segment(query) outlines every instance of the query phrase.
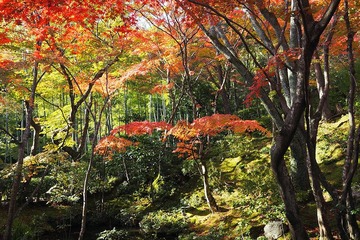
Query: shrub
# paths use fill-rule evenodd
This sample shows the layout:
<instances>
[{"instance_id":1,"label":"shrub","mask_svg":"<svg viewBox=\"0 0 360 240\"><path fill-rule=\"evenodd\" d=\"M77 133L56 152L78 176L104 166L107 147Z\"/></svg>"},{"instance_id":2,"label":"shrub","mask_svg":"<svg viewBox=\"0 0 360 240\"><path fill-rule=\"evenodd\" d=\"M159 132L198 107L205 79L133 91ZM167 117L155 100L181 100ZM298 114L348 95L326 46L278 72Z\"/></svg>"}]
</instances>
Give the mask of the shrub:
<instances>
[{"instance_id":1,"label":"shrub","mask_svg":"<svg viewBox=\"0 0 360 240\"><path fill-rule=\"evenodd\" d=\"M172 235L182 233L187 227L187 223L186 221L179 211L173 211L167 212L162 210L158 210L160 211L150 213L145 216L144 217L139 224L142 231L148 236L156 237L159 235Z\"/></svg>"},{"instance_id":2,"label":"shrub","mask_svg":"<svg viewBox=\"0 0 360 240\"><path fill-rule=\"evenodd\" d=\"M105 230L100 233L97 239L98 240L123 240L128 239L128 235L129 235L127 231L125 230L118 230L115 228L114 228L110 230Z\"/></svg>"}]
</instances>

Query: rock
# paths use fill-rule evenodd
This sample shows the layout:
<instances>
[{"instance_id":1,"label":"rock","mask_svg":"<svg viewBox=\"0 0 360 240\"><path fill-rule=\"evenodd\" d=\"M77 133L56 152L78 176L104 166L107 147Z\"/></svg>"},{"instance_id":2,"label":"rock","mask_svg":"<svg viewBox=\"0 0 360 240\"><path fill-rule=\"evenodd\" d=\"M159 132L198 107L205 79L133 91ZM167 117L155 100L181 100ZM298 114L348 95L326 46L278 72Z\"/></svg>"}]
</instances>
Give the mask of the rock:
<instances>
[{"instance_id":1,"label":"rock","mask_svg":"<svg viewBox=\"0 0 360 240\"><path fill-rule=\"evenodd\" d=\"M266 238L270 240L277 239L284 235L287 229L287 226L285 225L280 221L272 221L265 225L264 230L264 234Z\"/></svg>"}]
</instances>

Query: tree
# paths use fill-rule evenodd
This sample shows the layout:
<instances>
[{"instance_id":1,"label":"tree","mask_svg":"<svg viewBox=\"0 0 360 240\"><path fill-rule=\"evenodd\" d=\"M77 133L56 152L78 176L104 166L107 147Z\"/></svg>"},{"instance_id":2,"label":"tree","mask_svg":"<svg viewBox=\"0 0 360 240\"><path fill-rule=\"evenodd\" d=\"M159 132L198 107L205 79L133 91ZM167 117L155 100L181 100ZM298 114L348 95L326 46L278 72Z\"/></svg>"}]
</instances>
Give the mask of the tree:
<instances>
[{"instance_id":1,"label":"tree","mask_svg":"<svg viewBox=\"0 0 360 240\"><path fill-rule=\"evenodd\" d=\"M187 118L191 120L204 115L209 115L215 112L228 113L234 113L236 103L232 102L230 89L232 77L235 73L231 64L230 65L208 41L197 25L190 21L184 11L179 11L175 4L171 4L167 1L155 1L149 6L146 5L139 7L140 16L146 19L152 27L148 29L148 31L153 48L150 48L148 42L144 43L146 52L151 52L151 61L158 61L157 68L157 72L163 79L163 85L171 86L168 92L171 100L171 110L169 118L170 122L174 121L182 105L188 106L189 111Z\"/></svg>"},{"instance_id":2,"label":"tree","mask_svg":"<svg viewBox=\"0 0 360 240\"><path fill-rule=\"evenodd\" d=\"M178 153L180 157L184 157L187 159L195 161L198 170L203 182L204 192L207 203L212 213L220 210L212 194L209 182L209 176L207 164L208 160L208 152L211 148L211 138L223 132L230 131L238 134L255 131L259 131L266 134L268 132L254 120L242 120L235 115L225 114L213 114L213 115L195 119L191 124L185 121L180 121L172 128L171 128L167 134L173 136L178 140L177 147L174 151L174 153Z\"/></svg>"},{"instance_id":3,"label":"tree","mask_svg":"<svg viewBox=\"0 0 360 240\"><path fill-rule=\"evenodd\" d=\"M255 120L242 120L235 115L223 114L216 114L196 119L191 124L185 121L179 121L175 126L162 122L134 122L116 127L112 130L110 135L101 140L95 149L96 153L105 156L110 156L115 152L125 152L127 147L134 145L134 143L123 137L120 138L115 136L123 131L128 137L139 135L152 134L154 130L164 131L167 138L171 136L175 137L178 141L176 149L173 152L178 154L181 157L188 159L194 160L203 181L204 191L205 197L211 211L214 212L219 210L210 188L207 163L208 159L207 154L211 147L211 138L223 132L230 131L234 133L243 133L257 131L268 134L267 130L261 126Z\"/></svg>"},{"instance_id":4,"label":"tree","mask_svg":"<svg viewBox=\"0 0 360 240\"><path fill-rule=\"evenodd\" d=\"M72 110L65 130L65 137L61 137L60 149L67 147L65 142L76 127L76 114L78 109L85 101L89 95L95 82L118 60L119 54L109 57L110 61L105 58L96 71L88 86L78 101L75 101L76 89L82 94L81 82L73 81L75 76L69 69L70 59L83 60L77 67L90 69L88 64L86 67L84 56L91 56L87 43L95 46L100 44L108 44L105 39L93 32L99 24L101 18L112 19L118 18L122 19L112 26L117 33L127 31L128 27L123 25L130 25L134 22L131 14L124 15L127 8L125 3L119 1L115 3L111 1L88 1L81 3L69 0L57 2L37 1L4 1L0 3L1 22L2 51L7 52L2 56L8 59L1 59L2 65L11 62L26 74L29 67L28 63L32 62L32 73L31 82L29 75L24 74L12 75L18 77L18 86L23 86L26 90L24 96L24 103L26 111L25 129L19 142L19 151L17 165L9 207L8 221L3 239L9 239L11 235L11 230L20 180L23 161L25 154L25 147L30 135L30 126L34 127L33 149L30 154L36 154L40 127L38 122L34 122L33 115L36 105L35 96L39 97L37 88L44 76L54 70L63 75L69 86L70 97ZM16 58L16 53L23 58ZM110 40L117 41L109 36ZM83 41L85 36L88 41ZM90 74L86 78L91 79ZM10 79L8 85L12 84Z\"/></svg>"},{"instance_id":5,"label":"tree","mask_svg":"<svg viewBox=\"0 0 360 240\"><path fill-rule=\"evenodd\" d=\"M217 1L205 3L201 1L191 0L187 1L176 1L179 6L186 11L208 37L216 48L232 63L255 94L261 99L263 104L271 116L278 131L274 135L274 142L271 152L271 165L278 182L284 203L293 239L309 239L299 216L292 182L289 176L289 172L285 165L284 156L289 146L294 150L296 146L306 146L305 139L310 139L301 133L302 119L305 110L309 104L309 82L311 61L322 34L336 10L340 1L336 0L330 2L325 11L319 11L307 1L291 1L291 5L280 5L275 1L267 3L257 2L228 2L224 5ZM254 64L258 71L254 73L253 69L246 66L237 51L227 40L224 29L234 32L238 36L243 48L251 54ZM252 48L250 44L255 44L270 54L270 60L265 67L261 63L258 56L252 53ZM332 237L328 227L323 225L324 214L321 209L321 205L318 201L318 207L320 232L322 237ZM281 107L277 108L264 89L268 86L274 92ZM304 167L304 160L308 150L310 155L314 154L311 148L307 150L301 147L298 153L302 153L303 159L298 161ZM315 198L320 194L316 191L319 179L313 179L312 185ZM246 13L253 29L249 30L243 22ZM306 10L310 8L314 9L314 14ZM313 20L316 13L317 21ZM283 14L284 9L288 14ZM285 114L283 118L280 113Z\"/></svg>"}]
</instances>

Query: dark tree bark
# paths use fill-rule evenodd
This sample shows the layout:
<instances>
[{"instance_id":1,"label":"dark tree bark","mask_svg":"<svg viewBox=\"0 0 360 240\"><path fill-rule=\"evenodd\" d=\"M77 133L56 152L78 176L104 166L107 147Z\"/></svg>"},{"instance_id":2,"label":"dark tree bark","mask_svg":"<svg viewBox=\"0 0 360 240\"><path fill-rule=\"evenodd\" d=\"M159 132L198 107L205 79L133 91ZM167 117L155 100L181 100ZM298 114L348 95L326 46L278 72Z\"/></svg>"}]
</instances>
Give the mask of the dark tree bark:
<instances>
[{"instance_id":1,"label":"dark tree bark","mask_svg":"<svg viewBox=\"0 0 360 240\"><path fill-rule=\"evenodd\" d=\"M344 0L344 12L345 10L344 18L346 26L347 34L347 52L348 56L349 78L350 84L348 96L348 105L349 125L349 129L347 145L347 152L344 166L343 171L343 191L342 195L340 199L340 204L345 207L346 211L344 211L342 217L344 224L345 222L351 239L360 239L360 232L358 224L357 225L356 215L351 212L354 210L354 201L352 195L351 186L352 180L356 170L358 164L359 146L359 139L360 125L356 135L355 116L355 110L354 106L355 104L356 82L355 60L353 52L353 45L355 32L352 28L349 16L349 11L348 0Z\"/></svg>"},{"instance_id":2,"label":"dark tree bark","mask_svg":"<svg viewBox=\"0 0 360 240\"><path fill-rule=\"evenodd\" d=\"M96 120L96 114L94 120L95 124L94 135L92 141L91 155L90 156L87 169L84 180L83 185L83 195L82 193L83 200L82 213L81 226L79 234L78 240L80 240L84 239L84 237L86 230L87 217L88 203L88 185L91 171L95 155L94 150L96 146L97 140L97 135L99 131L100 125L100 120L98 123ZM90 94L89 98L91 99L87 105L87 109L90 113L92 105L92 95ZM101 120L101 115L100 118Z\"/></svg>"},{"instance_id":3,"label":"dark tree bark","mask_svg":"<svg viewBox=\"0 0 360 240\"><path fill-rule=\"evenodd\" d=\"M121 53L120 53L109 61L103 68L96 72L94 76L90 82L85 92L82 92L76 80L68 68L64 64L60 64L60 71L64 76L68 84L69 90L69 94L71 110L68 119L68 124L66 128L59 131L64 131L67 133L65 138L63 139L61 143L59 147L69 154L75 160L79 158L82 154L77 150L83 150L83 148L78 149L73 147L64 146L66 138L70 136L70 132L76 128L76 115L80 107L86 100L92 91L92 89L97 80L99 80L109 68L115 64L119 59ZM76 102L75 95L75 87L77 87L81 94L81 96ZM81 141L84 140L82 135ZM86 128L86 123L85 126Z\"/></svg>"},{"instance_id":4,"label":"dark tree bark","mask_svg":"<svg viewBox=\"0 0 360 240\"><path fill-rule=\"evenodd\" d=\"M23 135L22 139L19 145L18 146L18 157L16 165L14 178L12 187L11 192L9 205L7 222L5 230L4 237L3 235L4 240L10 240L11 238L11 232L14 219L14 217L16 206L18 192L21 180L22 169L23 167L23 162L25 155L25 148L28 141L28 137L30 133L30 123L32 116L32 111L33 111L32 107L30 107L26 109L26 118L27 122Z\"/></svg>"},{"instance_id":5,"label":"dark tree bark","mask_svg":"<svg viewBox=\"0 0 360 240\"><path fill-rule=\"evenodd\" d=\"M91 115L94 123L94 135L92 139L91 153L88 165L83 184L83 200L82 213L81 228L79 234L78 240L84 239L86 228L87 219L88 203L88 186L91 172L95 156L94 150L98 142L98 136L100 132L101 126L101 122L102 116L111 97L107 91L107 95L104 100L103 104L100 108L98 112L96 112L96 104L94 104L94 111L92 111L92 101L93 101L91 92L89 95L90 100L87 105L87 109ZM107 68L106 70L106 81L108 81ZM108 90L108 86L106 83L106 90Z\"/></svg>"},{"instance_id":6,"label":"dark tree bark","mask_svg":"<svg viewBox=\"0 0 360 240\"><path fill-rule=\"evenodd\" d=\"M25 129L22 135L22 139L18 146L18 157L16 165L12 187L11 192L9 205L8 212L7 221L3 238L5 240L11 240L11 235L12 227L15 216L16 204L20 185L24 159L25 155L25 151L27 144L29 140L30 133L31 123L33 116L34 105L36 89L39 82L42 78L44 76L45 72L39 77L39 62L35 61L33 69L33 76L29 100L24 102L26 115L25 122ZM41 46L41 42L36 42L39 47Z\"/></svg>"}]
</instances>

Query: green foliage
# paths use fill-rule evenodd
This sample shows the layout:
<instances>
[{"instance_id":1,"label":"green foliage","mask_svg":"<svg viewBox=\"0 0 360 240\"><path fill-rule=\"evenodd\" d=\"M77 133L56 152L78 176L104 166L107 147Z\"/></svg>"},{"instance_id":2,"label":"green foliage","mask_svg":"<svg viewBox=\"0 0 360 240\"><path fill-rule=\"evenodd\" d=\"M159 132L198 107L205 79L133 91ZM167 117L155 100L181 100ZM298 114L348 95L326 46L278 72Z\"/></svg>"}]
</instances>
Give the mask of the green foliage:
<instances>
[{"instance_id":1,"label":"green foliage","mask_svg":"<svg viewBox=\"0 0 360 240\"><path fill-rule=\"evenodd\" d=\"M202 189L195 189L197 190L193 190L193 192L188 196L184 196L181 201L184 206L189 206L194 208L198 208L202 206L204 203L204 193Z\"/></svg>"},{"instance_id":2,"label":"green foliage","mask_svg":"<svg viewBox=\"0 0 360 240\"><path fill-rule=\"evenodd\" d=\"M141 229L145 234L147 236L157 237L159 235L165 235L170 236L175 234L176 235L182 233L186 228L188 224L187 224L186 220L182 215L180 211L176 210L166 211L160 210L155 212L151 212L143 217L139 225Z\"/></svg>"},{"instance_id":3,"label":"green foliage","mask_svg":"<svg viewBox=\"0 0 360 240\"><path fill-rule=\"evenodd\" d=\"M13 234L12 239L17 240L26 240L39 239L45 232L54 230L47 222L47 217L45 213L42 213L44 214L32 216L32 218L30 222L23 222L19 220L18 220L14 222L14 226L12 230L13 231L12 236Z\"/></svg>"},{"instance_id":4,"label":"green foliage","mask_svg":"<svg viewBox=\"0 0 360 240\"><path fill-rule=\"evenodd\" d=\"M114 228L110 230L105 230L101 232L97 238L97 240L124 240L128 239L129 235L127 231L125 230L118 230L115 228Z\"/></svg>"}]
</instances>

